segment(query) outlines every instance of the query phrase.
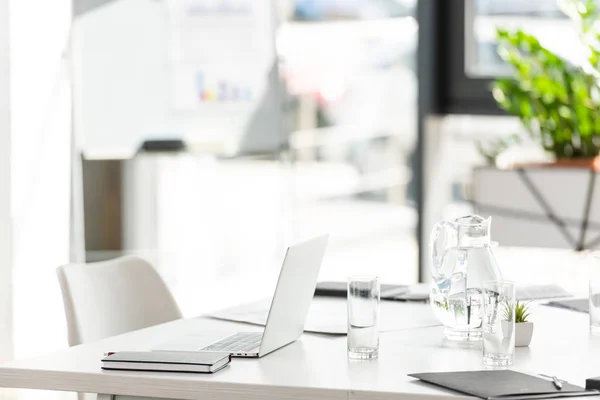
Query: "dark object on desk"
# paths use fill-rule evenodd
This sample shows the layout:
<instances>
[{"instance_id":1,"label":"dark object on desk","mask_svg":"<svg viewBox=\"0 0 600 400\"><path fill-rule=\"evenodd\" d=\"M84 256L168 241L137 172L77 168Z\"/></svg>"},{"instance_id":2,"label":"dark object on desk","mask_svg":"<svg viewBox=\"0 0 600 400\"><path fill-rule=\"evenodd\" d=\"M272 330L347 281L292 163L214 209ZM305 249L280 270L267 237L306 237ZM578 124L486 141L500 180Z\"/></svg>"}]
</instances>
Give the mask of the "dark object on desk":
<instances>
[{"instance_id":1,"label":"dark object on desk","mask_svg":"<svg viewBox=\"0 0 600 400\"><path fill-rule=\"evenodd\" d=\"M410 376L432 384L457 391L462 393L479 397L488 400L497 400L544 399L549 398L597 395L598 391L590 391L563 381L561 389L557 388L552 379L546 379L509 370L492 370L490 371L469 371L415 374L408 374Z\"/></svg>"},{"instance_id":2,"label":"dark object on desk","mask_svg":"<svg viewBox=\"0 0 600 400\"><path fill-rule=\"evenodd\" d=\"M186 146L184 141L179 139L163 139L159 140L147 140L142 143L140 151L153 152L171 152L182 151L186 150Z\"/></svg>"},{"instance_id":3,"label":"dark object on desk","mask_svg":"<svg viewBox=\"0 0 600 400\"><path fill-rule=\"evenodd\" d=\"M543 305L554 307L566 309L572 311L580 312L585 313L589 313L589 299L586 298L582 299L573 299L556 301L552 301Z\"/></svg>"},{"instance_id":4,"label":"dark object on desk","mask_svg":"<svg viewBox=\"0 0 600 400\"><path fill-rule=\"evenodd\" d=\"M591 390L600 390L600 377L593 377L595 378L590 378L586 379L586 389Z\"/></svg>"},{"instance_id":5,"label":"dark object on desk","mask_svg":"<svg viewBox=\"0 0 600 400\"><path fill-rule=\"evenodd\" d=\"M102 369L111 370L159 371L160 372L181 372L212 373L216 372L228 365L232 359L229 353L219 352L191 352L169 351L148 351L144 352L116 352L102 359Z\"/></svg>"},{"instance_id":6,"label":"dark object on desk","mask_svg":"<svg viewBox=\"0 0 600 400\"><path fill-rule=\"evenodd\" d=\"M401 295L395 296L389 300L405 301L424 302L429 301L430 297L428 292L427 294L419 293L408 292L406 293Z\"/></svg>"},{"instance_id":7,"label":"dark object on desk","mask_svg":"<svg viewBox=\"0 0 600 400\"><path fill-rule=\"evenodd\" d=\"M402 301L411 301L424 302L429 301L430 297L430 291L431 289L429 284L417 284L409 286L408 292L393 297L393 300Z\"/></svg>"},{"instance_id":8,"label":"dark object on desk","mask_svg":"<svg viewBox=\"0 0 600 400\"><path fill-rule=\"evenodd\" d=\"M347 282L330 282L320 282L316 284L315 296L342 297L347 297ZM380 299L395 299L396 297L409 292L409 286L403 285L397 285L381 284L380 289Z\"/></svg>"}]
</instances>

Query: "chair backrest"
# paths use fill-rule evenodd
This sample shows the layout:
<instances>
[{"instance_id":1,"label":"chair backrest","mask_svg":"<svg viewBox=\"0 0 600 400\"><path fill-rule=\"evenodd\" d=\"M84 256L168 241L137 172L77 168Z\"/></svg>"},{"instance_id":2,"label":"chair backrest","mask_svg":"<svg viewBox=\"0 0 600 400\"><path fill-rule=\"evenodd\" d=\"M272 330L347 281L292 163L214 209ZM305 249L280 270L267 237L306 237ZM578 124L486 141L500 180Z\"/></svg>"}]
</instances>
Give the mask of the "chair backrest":
<instances>
[{"instance_id":1,"label":"chair backrest","mask_svg":"<svg viewBox=\"0 0 600 400\"><path fill-rule=\"evenodd\" d=\"M68 329L68 340L70 346L89 342L181 318L181 313L171 293L160 276L149 263L137 257L128 256L108 261L86 264L72 264L56 268L62 293Z\"/></svg>"}]
</instances>

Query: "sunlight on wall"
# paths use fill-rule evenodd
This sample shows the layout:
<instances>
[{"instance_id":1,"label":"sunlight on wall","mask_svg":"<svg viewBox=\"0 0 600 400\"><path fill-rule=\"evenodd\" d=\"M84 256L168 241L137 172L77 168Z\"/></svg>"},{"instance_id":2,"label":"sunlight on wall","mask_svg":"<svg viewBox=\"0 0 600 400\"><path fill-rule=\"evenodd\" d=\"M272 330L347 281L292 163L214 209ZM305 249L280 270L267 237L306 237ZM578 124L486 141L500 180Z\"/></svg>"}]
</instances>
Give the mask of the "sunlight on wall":
<instances>
[{"instance_id":1,"label":"sunlight on wall","mask_svg":"<svg viewBox=\"0 0 600 400\"><path fill-rule=\"evenodd\" d=\"M0 362L12 358L12 334L11 330L12 322L12 265L12 228L10 210L10 193L7 189L10 185L10 133L9 70L9 46L8 11L7 2L0 2L0 266Z\"/></svg>"},{"instance_id":2,"label":"sunlight on wall","mask_svg":"<svg viewBox=\"0 0 600 400\"><path fill-rule=\"evenodd\" d=\"M12 195L14 230L14 306L15 357L19 358L48 351L63 345L66 334L57 327L56 318L64 318L54 310L61 310L59 292L54 270L59 265L68 262L69 249L70 193L70 162L71 104L67 65L63 57L68 44L71 16L71 1L65 0L48 2L41 0L11 0L10 4L11 84L12 172Z\"/></svg>"}]
</instances>

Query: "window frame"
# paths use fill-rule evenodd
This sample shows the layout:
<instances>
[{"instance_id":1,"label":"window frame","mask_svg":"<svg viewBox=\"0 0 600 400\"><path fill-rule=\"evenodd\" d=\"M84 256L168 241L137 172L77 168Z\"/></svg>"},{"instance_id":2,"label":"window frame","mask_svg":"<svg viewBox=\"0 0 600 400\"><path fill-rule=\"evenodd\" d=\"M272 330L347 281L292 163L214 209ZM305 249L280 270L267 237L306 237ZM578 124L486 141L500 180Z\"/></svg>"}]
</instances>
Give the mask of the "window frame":
<instances>
[{"instance_id":1,"label":"window frame","mask_svg":"<svg viewBox=\"0 0 600 400\"><path fill-rule=\"evenodd\" d=\"M490 89L493 82L492 77L471 77L466 74L466 41L473 22L467 24L468 5L472 4L472 0L417 0L417 20L419 28L417 52L418 74L418 132L413 164L413 172L415 176L415 199L418 215L416 233L418 248L418 282L428 282L430 278L426 266L429 255L426 241L428 228L425 224L425 205L426 167L425 163L427 151L426 144L427 117L454 114L487 115L507 115L496 104Z\"/></svg>"},{"instance_id":2,"label":"window frame","mask_svg":"<svg viewBox=\"0 0 600 400\"><path fill-rule=\"evenodd\" d=\"M443 99L442 114L504 115L505 114L496 104L491 92L491 87L494 77L472 77L467 75L466 68L467 57L473 57L472 50L469 50L466 44L469 39L473 42L472 30L473 26L473 12L471 8L474 0L456 0L452 1L437 1L443 19L439 29L443 31L441 46L439 50L442 56L440 66L445 72L445 95Z\"/></svg>"}]
</instances>

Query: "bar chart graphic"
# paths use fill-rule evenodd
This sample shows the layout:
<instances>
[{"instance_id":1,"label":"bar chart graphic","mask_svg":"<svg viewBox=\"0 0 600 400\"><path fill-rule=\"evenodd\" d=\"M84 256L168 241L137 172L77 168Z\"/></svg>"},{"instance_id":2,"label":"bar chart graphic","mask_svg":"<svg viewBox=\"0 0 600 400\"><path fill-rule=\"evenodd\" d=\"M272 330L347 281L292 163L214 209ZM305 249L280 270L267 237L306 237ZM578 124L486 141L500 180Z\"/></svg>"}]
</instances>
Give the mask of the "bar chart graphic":
<instances>
[{"instance_id":1,"label":"bar chart graphic","mask_svg":"<svg viewBox=\"0 0 600 400\"><path fill-rule=\"evenodd\" d=\"M254 98L254 90L250 85L246 84L240 80L230 79L223 77L211 77L201 70L195 73L195 91L198 101L202 103L237 103L252 102Z\"/></svg>"}]
</instances>

